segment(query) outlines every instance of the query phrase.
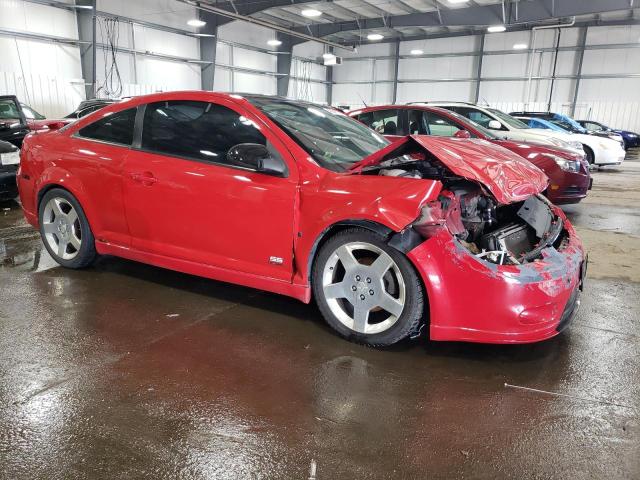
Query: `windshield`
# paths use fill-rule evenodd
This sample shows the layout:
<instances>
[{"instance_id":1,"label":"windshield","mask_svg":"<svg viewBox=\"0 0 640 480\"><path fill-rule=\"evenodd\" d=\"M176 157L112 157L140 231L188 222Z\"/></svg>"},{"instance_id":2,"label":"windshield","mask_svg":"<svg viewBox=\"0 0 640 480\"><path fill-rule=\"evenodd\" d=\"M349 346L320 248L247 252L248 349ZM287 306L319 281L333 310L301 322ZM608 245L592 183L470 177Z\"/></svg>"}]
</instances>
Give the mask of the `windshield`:
<instances>
[{"instance_id":1,"label":"windshield","mask_svg":"<svg viewBox=\"0 0 640 480\"><path fill-rule=\"evenodd\" d=\"M495 140L500 138L500 137L488 129L474 121L450 109L447 113L455 117L458 121L464 125L469 124L474 128L479 131L482 135L488 139Z\"/></svg>"},{"instance_id":2,"label":"windshield","mask_svg":"<svg viewBox=\"0 0 640 480\"><path fill-rule=\"evenodd\" d=\"M576 128L570 123L561 119L557 119L555 118L553 119L549 119L549 122L565 130L566 131L574 133L583 133L582 129L578 129Z\"/></svg>"},{"instance_id":3,"label":"windshield","mask_svg":"<svg viewBox=\"0 0 640 480\"><path fill-rule=\"evenodd\" d=\"M284 130L315 159L318 164L327 169L336 172L343 172L348 170L352 165L391 143L383 137L356 120L332 108L312 104L265 97L246 97L249 101L263 112Z\"/></svg>"},{"instance_id":4,"label":"windshield","mask_svg":"<svg viewBox=\"0 0 640 480\"><path fill-rule=\"evenodd\" d=\"M568 130L547 120L541 119L533 119L528 123L535 128L539 128L548 129L565 133L568 133Z\"/></svg>"},{"instance_id":5,"label":"windshield","mask_svg":"<svg viewBox=\"0 0 640 480\"><path fill-rule=\"evenodd\" d=\"M34 110L30 107L25 105L21 105L23 112L24 113L26 118L30 119L39 120L44 120L45 118L44 116Z\"/></svg>"},{"instance_id":6,"label":"windshield","mask_svg":"<svg viewBox=\"0 0 640 480\"><path fill-rule=\"evenodd\" d=\"M514 128L519 129L526 129L530 128L528 125L517 119L499 110L495 109L486 109L499 118L500 121Z\"/></svg>"}]
</instances>

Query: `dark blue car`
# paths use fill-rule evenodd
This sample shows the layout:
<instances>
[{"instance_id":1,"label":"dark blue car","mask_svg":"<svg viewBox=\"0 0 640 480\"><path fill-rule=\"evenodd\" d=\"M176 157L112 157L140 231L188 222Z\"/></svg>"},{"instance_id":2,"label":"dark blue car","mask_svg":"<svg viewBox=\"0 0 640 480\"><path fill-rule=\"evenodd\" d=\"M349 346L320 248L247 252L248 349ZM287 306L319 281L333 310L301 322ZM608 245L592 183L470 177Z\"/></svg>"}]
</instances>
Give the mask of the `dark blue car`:
<instances>
[{"instance_id":1,"label":"dark blue car","mask_svg":"<svg viewBox=\"0 0 640 480\"><path fill-rule=\"evenodd\" d=\"M628 131L613 129L599 122L588 120L578 120L578 123L590 132L602 131L607 132L613 132L622 136L624 141L624 148L626 149L640 146L640 134Z\"/></svg>"}]
</instances>

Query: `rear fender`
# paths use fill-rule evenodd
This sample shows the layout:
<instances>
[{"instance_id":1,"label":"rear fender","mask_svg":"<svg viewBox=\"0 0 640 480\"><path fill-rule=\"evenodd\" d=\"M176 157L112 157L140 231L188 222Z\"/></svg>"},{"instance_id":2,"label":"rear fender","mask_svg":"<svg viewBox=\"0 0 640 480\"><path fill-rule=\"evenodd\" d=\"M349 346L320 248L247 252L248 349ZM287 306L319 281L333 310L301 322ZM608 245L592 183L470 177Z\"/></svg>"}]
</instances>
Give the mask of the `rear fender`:
<instances>
[{"instance_id":1,"label":"rear fender","mask_svg":"<svg viewBox=\"0 0 640 480\"><path fill-rule=\"evenodd\" d=\"M75 197L82 207L92 229L95 234L101 230L98 220L99 218L87 192L82 182L70 172L59 167L52 166L45 170L35 183L34 194L34 204L36 208L36 217L39 217L38 213L40 201L46 192L53 188L61 188L68 191Z\"/></svg>"}]
</instances>

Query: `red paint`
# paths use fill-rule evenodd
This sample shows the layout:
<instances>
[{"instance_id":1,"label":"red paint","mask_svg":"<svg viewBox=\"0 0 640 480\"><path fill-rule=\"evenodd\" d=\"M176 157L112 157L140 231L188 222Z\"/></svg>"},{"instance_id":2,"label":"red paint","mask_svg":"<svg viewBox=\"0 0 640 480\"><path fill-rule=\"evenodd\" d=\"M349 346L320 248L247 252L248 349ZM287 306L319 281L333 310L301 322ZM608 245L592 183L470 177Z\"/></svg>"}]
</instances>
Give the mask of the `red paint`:
<instances>
[{"instance_id":1,"label":"red paint","mask_svg":"<svg viewBox=\"0 0 640 480\"><path fill-rule=\"evenodd\" d=\"M437 107L424 105L387 105L361 109L348 113L352 116L371 111L384 110L392 108L396 110L418 110L432 112L444 117L462 129L457 132L455 138L465 139L464 131L468 132L469 136L484 140L509 150L526 159L535 165L545 173L549 179L549 187L545 194L554 204L566 204L577 203L586 197L590 184L590 177L588 165L581 156L568 150L527 142L496 139L486 136L484 132L476 127L474 123L463 117L454 114L449 110ZM580 163L580 172L569 172L560 168L550 155ZM399 137L387 137L392 141ZM433 138L444 138L442 137L429 137Z\"/></svg>"},{"instance_id":2,"label":"red paint","mask_svg":"<svg viewBox=\"0 0 640 480\"><path fill-rule=\"evenodd\" d=\"M31 119L27 119L27 123L30 130L35 131L43 131L56 130L63 127L67 124L72 122L74 119L47 119L41 120Z\"/></svg>"},{"instance_id":3,"label":"red paint","mask_svg":"<svg viewBox=\"0 0 640 480\"><path fill-rule=\"evenodd\" d=\"M436 200L443 189L440 181L332 172L319 167L296 142L242 97L208 92L173 92L140 97L105 107L63 130L28 135L24 143L18 183L25 216L36 227L38 195L51 186L67 188L81 203L94 233L97 251L176 270L291 296L306 302L310 302L309 270L318 241L334 225L356 221L370 221L399 233L418 218L423 206ZM570 291L577 281L576 268L582 258L582 249L571 228L571 249L558 255L563 261L561 270L556 262L529 264L544 280L525 282L532 272L509 271L509 267L497 267L495 272L457 245L444 225L435 235L407 254L424 281L429 297L431 338L491 342L536 341L552 335ZM226 105L256 124L282 156L290 171L286 179L227 167L159 155L74 137L74 132L104 115L145 103L172 99L206 101ZM406 137L383 150L382 157L405 144L425 155L435 155L455 173L482 184L500 201L509 202L522 199L544 187L546 176L508 151L477 141L470 146L461 145L465 140ZM270 256L282 257L282 264L269 263ZM521 307L529 309L519 321ZM541 324L536 321L541 314L545 318Z\"/></svg>"}]
</instances>

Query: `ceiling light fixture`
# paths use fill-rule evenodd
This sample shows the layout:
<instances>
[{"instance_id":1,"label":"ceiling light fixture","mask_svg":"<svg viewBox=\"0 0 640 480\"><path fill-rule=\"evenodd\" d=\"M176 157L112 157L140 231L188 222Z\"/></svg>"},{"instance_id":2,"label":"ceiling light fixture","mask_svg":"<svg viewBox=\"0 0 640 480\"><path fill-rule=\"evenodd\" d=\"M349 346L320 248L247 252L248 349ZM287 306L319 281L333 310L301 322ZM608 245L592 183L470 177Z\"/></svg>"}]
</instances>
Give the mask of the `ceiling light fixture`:
<instances>
[{"instance_id":1,"label":"ceiling light fixture","mask_svg":"<svg viewBox=\"0 0 640 480\"><path fill-rule=\"evenodd\" d=\"M202 27L206 25L206 22L198 19L192 19L188 21L187 20L187 24L190 26L195 27Z\"/></svg>"},{"instance_id":2,"label":"ceiling light fixture","mask_svg":"<svg viewBox=\"0 0 640 480\"><path fill-rule=\"evenodd\" d=\"M466 3L470 0L449 0L447 1L451 4L459 4Z\"/></svg>"},{"instance_id":3,"label":"ceiling light fixture","mask_svg":"<svg viewBox=\"0 0 640 480\"><path fill-rule=\"evenodd\" d=\"M528 48L528 45L525 43L518 43L513 45L513 49L519 50L523 50Z\"/></svg>"},{"instance_id":4,"label":"ceiling light fixture","mask_svg":"<svg viewBox=\"0 0 640 480\"><path fill-rule=\"evenodd\" d=\"M321 16L323 12L320 11L316 9L310 8L309 9L305 9L301 11L301 14L306 17L311 18L315 18Z\"/></svg>"},{"instance_id":5,"label":"ceiling light fixture","mask_svg":"<svg viewBox=\"0 0 640 480\"><path fill-rule=\"evenodd\" d=\"M384 37L382 34L374 33L367 35L367 39L371 41L378 41L383 39Z\"/></svg>"},{"instance_id":6,"label":"ceiling light fixture","mask_svg":"<svg viewBox=\"0 0 640 480\"><path fill-rule=\"evenodd\" d=\"M496 25L494 26L489 26L486 30L490 33L498 33L506 31L506 27L503 25Z\"/></svg>"},{"instance_id":7,"label":"ceiling light fixture","mask_svg":"<svg viewBox=\"0 0 640 480\"><path fill-rule=\"evenodd\" d=\"M424 54L424 51L420 49L414 49L410 51L411 56L412 55L420 55Z\"/></svg>"},{"instance_id":8,"label":"ceiling light fixture","mask_svg":"<svg viewBox=\"0 0 640 480\"><path fill-rule=\"evenodd\" d=\"M271 39L273 40L268 40L267 43L270 46L274 46L274 47L282 45L282 42L276 39Z\"/></svg>"}]
</instances>

